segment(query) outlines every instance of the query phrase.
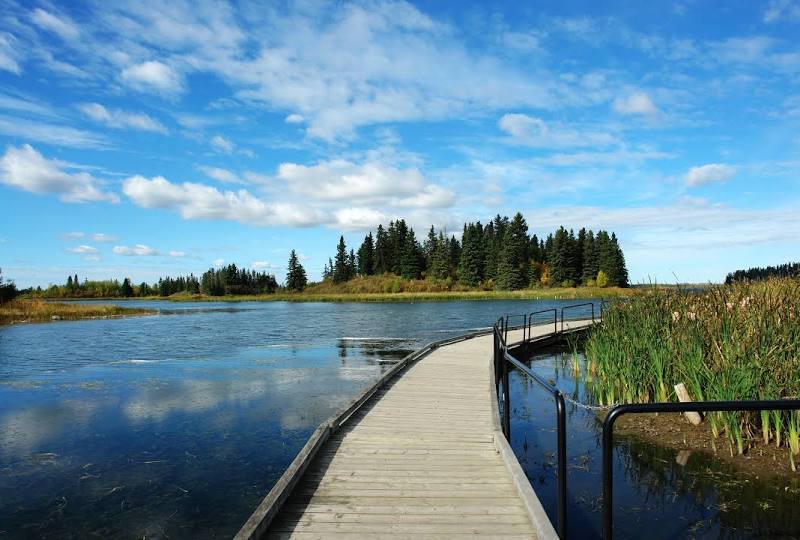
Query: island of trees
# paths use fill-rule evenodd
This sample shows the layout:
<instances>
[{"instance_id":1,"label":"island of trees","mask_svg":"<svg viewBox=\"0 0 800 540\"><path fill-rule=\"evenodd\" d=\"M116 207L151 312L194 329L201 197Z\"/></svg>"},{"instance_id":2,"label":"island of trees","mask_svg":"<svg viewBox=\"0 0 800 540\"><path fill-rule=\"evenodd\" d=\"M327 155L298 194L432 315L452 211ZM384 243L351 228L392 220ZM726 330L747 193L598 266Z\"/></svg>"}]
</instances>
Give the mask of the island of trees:
<instances>
[{"instance_id":1,"label":"island of trees","mask_svg":"<svg viewBox=\"0 0 800 540\"><path fill-rule=\"evenodd\" d=\"M431 226L425 239L420 242L415 232L402 218L368 233L357 250L349 249L341 236L334 256L325 264L322 283L309 284L306 272L295 250L291 252L283 285L279 284L275 275L230 264L219 268L211 268L199 276L162 277L155 283L132 283L130 279L96 281L80 280L78 275L68 276L65 284L22 291L30 296L54 298L161 297L179 295L235 296L270 295L277 292L299 292L310 286L321 288L346 284L353 279L383 281L379 292L426 291L512 290L553 287L628 287L628 275L623 252L614 233L581 229L577 233L562 227L543 238L528 234L528 226L521 213L511 218L498 216L484 224L477 222L465 223L460 240ZM401 282L426 284L404 290ZM385 281L391 281L390 288L386 288Z\"/></svg>"},{"instance_id":2,"label":"island of trees","mask_svg":"<svg viewBox=\"0 0 800 540\"><path fill-rule=\"evenodd\" d=\"M486 289L515 290L531 287L628 286L628 276L623 252L614 233L581 229L576 233L561 227L543 239L528 235L528 226L522 215L518 213L512 218L497 216L485 225L480 222L465 223L460 241L431 227L422 244L417 240L415 232L404 220L391 221L387 227L379 225L375 234L368 233L358 249L348 251L344 238L340 237L335 257L330 259L323 270L323 279L339 283L358 277L391 273L407 279L433 279Z\"/></svg>"}]
</instances>

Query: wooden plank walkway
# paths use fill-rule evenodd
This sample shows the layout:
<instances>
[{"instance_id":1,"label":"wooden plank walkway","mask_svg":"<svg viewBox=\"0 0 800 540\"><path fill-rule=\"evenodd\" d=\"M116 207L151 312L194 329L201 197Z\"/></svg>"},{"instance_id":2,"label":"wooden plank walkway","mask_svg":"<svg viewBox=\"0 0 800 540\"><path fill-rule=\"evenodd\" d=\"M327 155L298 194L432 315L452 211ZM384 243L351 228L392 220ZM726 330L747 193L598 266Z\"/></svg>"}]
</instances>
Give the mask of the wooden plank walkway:
<instances>
[{"instance_id":1,"label":"wooden plank walkway","mask_svg":"<svg viewBox=\"0 0 800 540\"><path fill-rule=\"evenodd\" d=\"M488 334L438 348L417 362L377 392L320 446L267 530L266 538L321 538L452 538L469 537L516 539L557 539L555 532L500 429L492 363L492 334ZM552 334L553 324L532 327L533 337ZM522 331L509 332L508 342L522 340ZM587 325L586 321L569 323L569 328Z\"/></svg>"}]
</instances>

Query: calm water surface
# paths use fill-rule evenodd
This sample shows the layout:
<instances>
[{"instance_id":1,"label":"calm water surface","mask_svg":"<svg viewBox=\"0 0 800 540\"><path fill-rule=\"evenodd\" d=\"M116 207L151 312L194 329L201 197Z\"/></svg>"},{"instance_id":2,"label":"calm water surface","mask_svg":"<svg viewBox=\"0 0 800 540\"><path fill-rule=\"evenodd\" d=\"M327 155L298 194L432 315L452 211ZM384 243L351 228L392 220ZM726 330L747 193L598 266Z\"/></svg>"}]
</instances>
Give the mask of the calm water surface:
<instances>
[{"instance_id":1,"label":"calm water surface","mask_svg":"<svg viewBox=\"0 0 800 540\"><path fill-rule=\"evenodd\" d=\"M263 303L169 303L136 301L123 304L161 309L159 316L0 327L0 538L208 538L232 536L265 495L315 428L404 355L426 342L490 326L501 313L522 313L576 302L495 301L406 304Z\"/></svg>"}]
</instances>

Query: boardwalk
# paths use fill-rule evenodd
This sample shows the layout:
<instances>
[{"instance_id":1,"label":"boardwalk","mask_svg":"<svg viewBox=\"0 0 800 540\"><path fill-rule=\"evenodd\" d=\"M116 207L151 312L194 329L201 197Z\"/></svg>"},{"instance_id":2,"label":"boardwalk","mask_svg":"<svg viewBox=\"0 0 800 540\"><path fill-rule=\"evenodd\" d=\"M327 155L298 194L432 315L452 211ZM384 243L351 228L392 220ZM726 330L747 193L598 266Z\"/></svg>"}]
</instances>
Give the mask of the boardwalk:
<instances>
[{"instance_id":1,"label":"boardwalk","mask_svg":"<svg viewBox=\"0 0 800 540\"><path fill-rule=\"evenodd\" d=\"M500 430L493 381L491 333L438 348L403 372L377 393L322 445L271 523L266 536L270 538L457 538L465 536L487 538L556 538L556 534ZM554 330L552 324L533 328L533 336L546 335ZM509 334L509 343L523 338L521 333ZM247 524L239 536L248 536Z\"/></svg>"}]
</instances>

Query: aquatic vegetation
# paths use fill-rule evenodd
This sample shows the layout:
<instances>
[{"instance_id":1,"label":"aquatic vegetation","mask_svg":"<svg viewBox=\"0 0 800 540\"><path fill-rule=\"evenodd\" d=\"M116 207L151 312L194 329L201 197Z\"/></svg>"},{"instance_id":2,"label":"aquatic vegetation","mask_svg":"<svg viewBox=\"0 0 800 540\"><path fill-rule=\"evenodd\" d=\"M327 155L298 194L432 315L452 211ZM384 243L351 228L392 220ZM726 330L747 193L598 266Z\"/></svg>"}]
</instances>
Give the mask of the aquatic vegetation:
<instances>
[{"instance_id":1,"label":"aquatic vegetation","mask_svg":"<svg viewBox=\"0 0 800 540\"><path fill-rule=\"evenodd\" d=\"M47 302L42 300L34 299L17 299L0 306L0 324L10 324L18 322L41 322L55 320L74 320L90 318L115 317L130 315L140 315L153 313L153 311L140 308L130 308L111 305L107 305Z\"/></svg>"},{"instance_id":2,"label":"aquatic vegetation","mask_svg":"<svg viewBox=\"0 0 800 540\"><path fill-rule=\"evenodd\" d=\"M793 398L800 395L800 281L793 279L773 279L765 282L735 284L710 287L699 293L677 290L654 289L643 295L614 303L605 313L603 325L593 330L586 340L587 373L593 375L592 388L600 403L671 401L677 400L672 386L683 381L694 400L741 400ZM766 443L787 444L793 456L800 453L800 414L771 411L764 413L710 413L706 419L714 437L725 434L730 450L742 454L756 437Z\"/></svg>"}]
</instances>

